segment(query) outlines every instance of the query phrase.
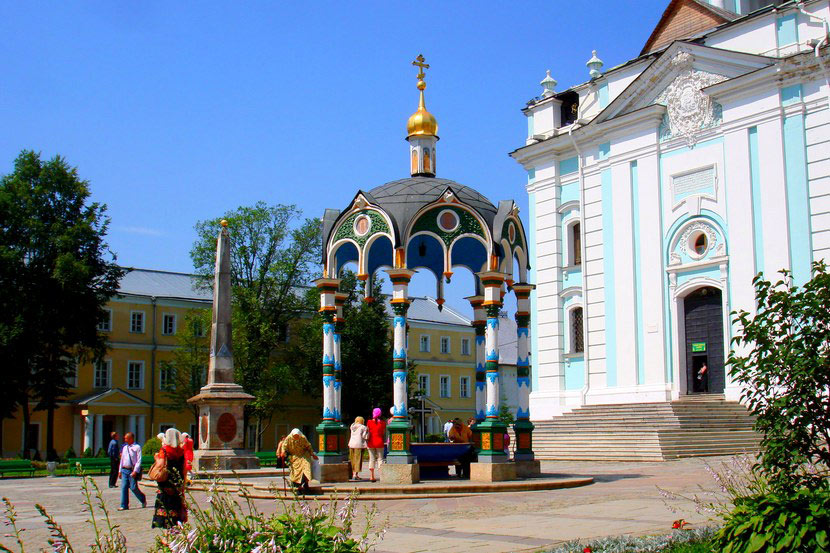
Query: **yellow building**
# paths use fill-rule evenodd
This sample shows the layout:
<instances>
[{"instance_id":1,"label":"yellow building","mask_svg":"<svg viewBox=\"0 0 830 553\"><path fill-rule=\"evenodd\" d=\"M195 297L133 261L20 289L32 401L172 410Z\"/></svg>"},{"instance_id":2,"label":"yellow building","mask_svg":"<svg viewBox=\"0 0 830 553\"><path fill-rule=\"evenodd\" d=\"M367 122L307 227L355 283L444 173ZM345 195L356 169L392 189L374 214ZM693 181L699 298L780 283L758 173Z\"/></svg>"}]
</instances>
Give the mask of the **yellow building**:
<instances>
[{"instance_id":1,"label":"yellow building","mask_svg":"<svg viewBox=\"0 0 830 553\"><path fill-rule=\"evenodd\" d=\"M54 447L62 457L71 447L79 456L86 448L96 452L108 444L110 432L115 431L120 435L132 430L139 444L172 426L196 436L196 423L190 410L172 411L164 406L170 401L164 391L168 377L161 362L172 360L186 316L192 310L211 309L212 291L195 287L196 278L190 274L141 269L133 269L120 281L118 297L111 299L107 306L110 316L98 329L108 337L109 350L103 361L78 365L70 382L70 394L54 413ZM414 378L425 393L424 433L439 433L447 418L473 416L475 403L475 335L468 319L447 305L440 311L435 299L415 297L409 309L409 357L416 365ZM259 439L260 450L273 450L280 438L296 426L312 439L321 415L321 399L289 394ZM2 420L2 455L8 457L20 454L23 446L23 418L19 411L14 417ZM45 458L46 412L31 410L29 433L30 453L36 450ZM246 446L254 449L257 432L249 431ZM412 417L417 436L422 414L415 412ZM411 407L420 408L419 402L413 402Z\"/></svg>"},{"instance_id":2,"label":"yellow building","mask_svg":"<svg viewBox=\"0 0 830 553\"><path fill-rule=\"evenodd\" d=\"M139 444L172 426L196 436L196 424L191 410L172 411L164 407L169 401L164 391L169 376L161 365L162 361L171 361L178 342L178 335L188 312L195 309L211 309L212 291L197 288L195 276L188 274L138 269L125 274L119 285L119 296L111 299L107 306L110 316L98 329L107 336L109 349L104 360L96 364L79 364L70 380L70 395L55 412L54 427L54 447L61 456L71 447L79 456L86 448L96 452L108 444L110 432L115 431L121 435L132 430ZM262 448L274 449L277 438L287 433L293 425L310 430L319 418L318 402L306 398L289 396L260 441ZM22 452L23 418L18 412L15 417L2 420L2 456L13 456ZM30 447L45 456L46 412L33 410L28 431ZM249 447L254 445L255 433L249 433Z\"/></svg>"},{"instance_id":3,"label":"yellow building","mask_svg":"<svg viewBox=\"0 0 830 553\"><path fill-rule=\"evenodd\" d=\"M475 415L475 334L470 319L445 304L441 311L435 299L428 297L410 297L411 304L407 313L408 333L408 359L415 364L413 379L417 377L417 388L421 390L424 402L423 434L440 434L445 420L457 417L466 420ZM421 416L419 400L411 400L410 405L416 437L420 435Z\"/></svg>"}]
</instances>

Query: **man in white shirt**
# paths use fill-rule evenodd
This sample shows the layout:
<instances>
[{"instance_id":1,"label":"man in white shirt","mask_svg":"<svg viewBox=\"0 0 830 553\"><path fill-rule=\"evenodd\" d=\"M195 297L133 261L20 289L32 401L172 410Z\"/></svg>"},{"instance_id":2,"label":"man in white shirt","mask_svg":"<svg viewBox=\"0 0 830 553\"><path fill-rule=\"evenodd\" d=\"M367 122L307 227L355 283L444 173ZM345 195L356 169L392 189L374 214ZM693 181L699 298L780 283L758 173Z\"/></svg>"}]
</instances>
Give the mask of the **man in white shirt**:
<instances>
[{"instance_id":1,"label":"man in white shirt","mask_svg":"<svg viewBox=\"0 0 830 553\"><path fill-rule=\"evenodd\" d=\"M121 450L120 461L120 471L122 480L121 489L121 505L118 510L120 511L129 509L129 490L131 490L141 504L142 508L146 508L146 496L138 487L137 478L141 470L141 447L135 443L134 433L129 432L124 436L125 442Z\"/></svg>"},{"instance_id":2,"label":"man in white shirt","mask_svg":"<svg viewBox=\"0 0 830 553\"><path fill-rule=\"evenodd\" d=\"M443 432L444 440L445 442L449 442L449 432L453 427L453 420L449 418L443 427Z\"/></svg>"}]
</instances>

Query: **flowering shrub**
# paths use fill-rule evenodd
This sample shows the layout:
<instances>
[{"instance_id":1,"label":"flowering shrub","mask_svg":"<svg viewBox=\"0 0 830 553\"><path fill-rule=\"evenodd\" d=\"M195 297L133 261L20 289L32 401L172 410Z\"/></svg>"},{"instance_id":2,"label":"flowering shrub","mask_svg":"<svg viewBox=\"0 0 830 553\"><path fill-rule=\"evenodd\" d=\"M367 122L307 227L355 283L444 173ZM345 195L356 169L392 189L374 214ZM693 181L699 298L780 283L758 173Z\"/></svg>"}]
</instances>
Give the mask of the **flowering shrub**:
<instances>
[{"instance_id":1,"label":"flowering shrub","mask_svg":"<svg viewBox=\"0 0 830 553\"><path fill-rule=\"evenodd\" d=\"M708 544L714 535L716 529L712 527L704 527L695 529L677 530L665 535L640 537L626 536L611 537L587 541L576 541L568 542L546 551L544 553L647 553L653 553L677 550L684 544Z\"/></svg>"},{"instance_id":2,"label":"flowering shrub","mask_svg":"<svg viewBox=\"0 0 830 553\"><path fill-rule=\"evenodd\" d=\"M352 537L356 503L355 496L350 497L338 510L336 500L321 504L304 501L282 501L275 491L275 499L281 503L284 512L266 515L258 511L254 503L246 496L246 510L215 481L207 493L208 508L202 508L194 501L190 501L192 522L167 530L158 538L153 552L160 553L362 553L367 551L381 539L386 530L371 532L376 509L368 509L366 525L359 537Z\"/></svg>"}]
</instances>

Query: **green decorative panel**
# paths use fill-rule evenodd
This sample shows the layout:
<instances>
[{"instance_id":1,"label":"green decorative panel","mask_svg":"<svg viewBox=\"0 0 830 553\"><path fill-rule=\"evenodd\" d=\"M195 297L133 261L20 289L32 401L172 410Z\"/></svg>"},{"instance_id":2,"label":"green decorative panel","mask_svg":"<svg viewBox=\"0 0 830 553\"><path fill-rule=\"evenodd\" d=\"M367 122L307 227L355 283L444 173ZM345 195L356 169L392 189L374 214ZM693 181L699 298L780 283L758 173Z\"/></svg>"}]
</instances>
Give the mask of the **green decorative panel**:
<instances>
[{"instance_id":1,"label":"green decorative panel","mask_svg":"<svg viewBox=\"0 0 830 553\"><path fill-rule=\"evenodd\" d=\"M519 223L518 224L511 216L504 221L501 235L503 239L507 239L507 240L513 250L517 246L521 247L524 252L527 253L527 249L522 239ZM510 239L509 228L511 221L516 229L512 240Z\"/></svg>"},{"instance_id":2,"label":"green decorative panel","mask_svg":"<svg viewBox=\"0 0 830 553\"><path fill-rule=\"evenodd\" d=\"M463 209L447 205L433 208L423 213L415 223L412 229L411 235L424 231L432 232L441 238L448 248L455 239L464 234L473 234L487 241L487 233L478 220L469 212ZM456 228L451 231L445 231L439 227L437 219L439 214L446 210L454 212L459 217L459 222Z\"/></svg>"},{"instance_id":3,"label":"green decorative panel","mask_svg":"<svg viewBox=\"0 0 830 553\"><path fill-rule=\"evenodd\" d=\"M391 231L384 217L378 212L374 210L361 210L350 215L341 223L334 235L332 244L342 239L349 238L353 240L362 248L371 237L379 233L385 233L392 235ZM357 218L364 214L369 217L371 224L369 231L364 236L358 236L354 229L354 225Z\"/></svg>"}]
</instances>

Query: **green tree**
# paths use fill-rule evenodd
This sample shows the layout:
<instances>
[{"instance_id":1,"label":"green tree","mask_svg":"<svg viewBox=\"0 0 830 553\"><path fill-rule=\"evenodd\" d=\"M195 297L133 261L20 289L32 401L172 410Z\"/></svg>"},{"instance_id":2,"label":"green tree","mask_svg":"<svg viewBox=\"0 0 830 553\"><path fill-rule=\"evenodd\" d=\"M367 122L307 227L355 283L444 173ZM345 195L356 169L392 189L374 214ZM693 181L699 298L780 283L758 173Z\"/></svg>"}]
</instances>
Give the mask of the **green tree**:
<instances>
[{"instance_id":1,"label":"green tree","mask_svg":"<svg viewBox=\"0 0 830 553\"><path fill-rule=\"evenodd\" d=\"M162 361L159 366L165 382L162 388L168 401L167 406L172 410L181 412L190 410L194 423L198 427L199 406L187 402L192 397L197 395L206 382L206 377L209 360L209 331L211 320L211 311L206 309L194 309L186 312L180 332L177 335L177 348L174 352L172 361Z\"/></svg>"},{"instance_id":2,"label":"green tree","mask_svg":"<svg viewBox=\"0 0 830 553\"><path fill-rule=\"evenodd\" d=\"M0 345L6 366L4 388L12 388L3 395L13 396L5 406L7 412L21 406L26 429L29 424L29 400L36 400L35 409L47 411L46 438L47 459L57 459L54 447L54 411L69 392L67 379L76 362L102 358L106 350L106 341L97 331L97 324L105 318L104 306L115 293L124 270L114 265L115 257L104 240L109 222L104 205L90 201L89 183L78 176L77 169L71 167L59 155L45 163L36 152L24 150L15 160L13 172L4 176L0 182L0 273L3 295L0 328ZM27 433L24 431L24 455L28 455Z\"/></svg>"},{"instance_id":3,"label":"green tree","mask_svg":"<svg viewBox=\"0 0 830 553\"><path fill-rule=\"evenodd\" d=\"M370 303L364 301L363 285L351 271L344 271L340 287L341 291L348 294L343 310L344 326L341 338L342 387L342 419L347 422L357 415L369 417L374 407L382 407L385 416L392 403L392 346L389 317L382 297ZM304 392L315 397L321 396L322 387L322 319L316 311L311 320L299 329L288 359L291 366L296 368L303 375L302 382ZM307 292L308 301L319 305L319 293L315 288ZM374 275L373 290L380 290L383 281Z\"/></svg>"},{"instance_id":4,"label":"green tree","mask_svg":"<svg viewBox=\"0 0 830 553\"><path fill-rule=\"evenodd\" d=\"M756 417L755 429L763 433L761 466L772 484L778 489L793 490L805 485L812 488L821 484L830 468L830 452L826 449L830 436L830 311L830 276L823 262L813 264L812 279L801 288L790 285L790 272L782 271L784 278L774 284L758 276L754 280L757 309L755 316L743 310L734 313L737 330L728 362L732 378L743 386L742 398ZM808 463L818 463L820 471L804 470Z\"/></svg>"},{"instance_id":5,"label":"green tree","mask_svg":"<svg viewBox=\"0 0 830 553\"><path fill-rule=\"evenodd\" d=\"M198 237L190 253L196 272L204 276L205 285L209 287L214 273L217 230L222 219L226 219L231 233L231 275L233 290L233 350L237 382L257 399L246 408L246 415L255 419L259 434L264 432L285 393L297 386L296 374L278 359L284 345L282 339L290 322L310 311L303 294L297 291L312 279L321 257L321 227L317 219L302 219L301 211L292 205L267 205L263 201L251 206L238 208L216 218L198 222L195 227Z\"/></svg>"}]
</instances>

